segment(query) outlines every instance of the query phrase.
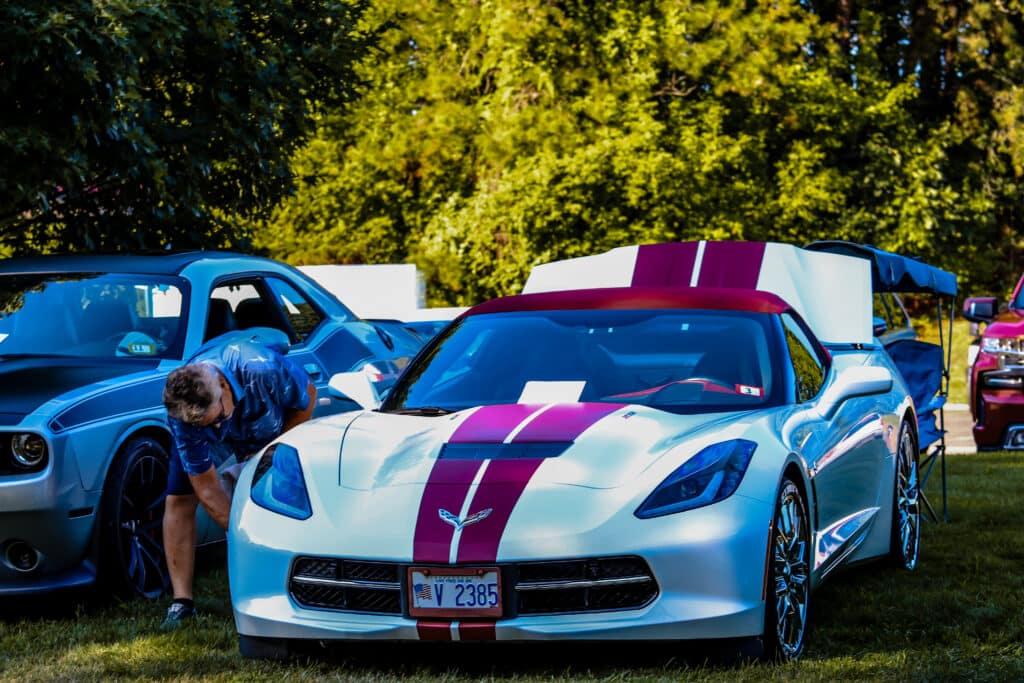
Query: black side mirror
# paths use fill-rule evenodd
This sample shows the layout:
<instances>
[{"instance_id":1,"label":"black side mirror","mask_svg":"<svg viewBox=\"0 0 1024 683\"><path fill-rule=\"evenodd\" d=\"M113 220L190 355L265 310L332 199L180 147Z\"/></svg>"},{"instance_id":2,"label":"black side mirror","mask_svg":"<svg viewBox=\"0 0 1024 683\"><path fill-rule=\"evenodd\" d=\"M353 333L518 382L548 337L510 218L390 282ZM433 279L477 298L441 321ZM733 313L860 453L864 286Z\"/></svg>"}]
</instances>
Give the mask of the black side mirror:
<instances>
[{"instance_id":1,"label":"black side mirror","mask_svg":"<svg viewBox=\"0 0 1024 683\"><path fill-rule=\"evenodd\" d=\"M971 322L980 323L988 323L995 317L997 309L997 299L994 297L973 297L965 299L963 307L963 317Z\"/></svg>"}]
</instances>

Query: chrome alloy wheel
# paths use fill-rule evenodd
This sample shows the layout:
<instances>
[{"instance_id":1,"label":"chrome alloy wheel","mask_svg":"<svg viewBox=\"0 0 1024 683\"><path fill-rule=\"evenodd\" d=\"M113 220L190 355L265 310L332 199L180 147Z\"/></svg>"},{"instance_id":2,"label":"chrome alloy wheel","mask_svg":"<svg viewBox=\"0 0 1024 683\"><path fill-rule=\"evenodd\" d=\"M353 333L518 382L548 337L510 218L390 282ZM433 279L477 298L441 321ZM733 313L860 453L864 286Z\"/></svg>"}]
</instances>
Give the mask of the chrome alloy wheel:
<instances>
[{"instance_id":1,"label":"chrome alloy wheel","mask_svg":"<svg viewBox=\"0 0 1024 683\"><path fill-rule=\"evenodd\" d=\"M779 496L772 539L772 579L774 603L774 624L779 660L788 661L797 659L803 651L807 622L810 589L809 530L805 508L799 489L791 481L785 480Z\"/></svg>"},{"instance_id":2,"label":"chrome alloy wheel","mask_svg":"<svg viewBox=\"0 0 1024 683\"><path fill-rule=\"evenodd\" d=\"M895 513L894 533L898 533L898 549L894 557L905 569L912 570L917 566L919 556L921 511L917 449L911 431L905 425L901 431L897 455L896 472Z\"/></svg>"}]
</instances>

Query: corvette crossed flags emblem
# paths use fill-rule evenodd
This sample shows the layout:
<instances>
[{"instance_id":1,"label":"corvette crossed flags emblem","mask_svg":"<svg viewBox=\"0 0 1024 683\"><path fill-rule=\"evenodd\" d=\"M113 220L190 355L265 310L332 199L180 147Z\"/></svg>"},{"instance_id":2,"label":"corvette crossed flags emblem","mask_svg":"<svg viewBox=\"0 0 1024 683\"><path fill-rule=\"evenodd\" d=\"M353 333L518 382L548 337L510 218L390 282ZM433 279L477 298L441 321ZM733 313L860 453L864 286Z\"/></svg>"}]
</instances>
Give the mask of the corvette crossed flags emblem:
<instances>
[{"instance_id":1,"label":"corvette crossed flags emblem","mask_svg":"<svg viewBox=\"0 0 1024 683\"><path fill-rule=\"evenodd\" d=\"M463 519L461 519L445 509L439 509L438 513L441 519L455 527L458 531L464 527L482 520L491 514L493 508L488 508L470 515Z\"/></svg>"}]
</instances>

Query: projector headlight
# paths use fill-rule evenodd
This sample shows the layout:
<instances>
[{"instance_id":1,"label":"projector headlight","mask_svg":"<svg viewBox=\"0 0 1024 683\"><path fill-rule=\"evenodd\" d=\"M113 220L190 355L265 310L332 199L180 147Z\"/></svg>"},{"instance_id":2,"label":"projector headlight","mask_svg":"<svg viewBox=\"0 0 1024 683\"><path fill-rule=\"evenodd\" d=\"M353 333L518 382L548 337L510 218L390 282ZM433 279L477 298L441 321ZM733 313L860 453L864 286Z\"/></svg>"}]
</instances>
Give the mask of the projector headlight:
<instances>
[{"instance_id":1,"label":"projector headlight","mask_svg":"<svg viewBox=\"0 0 1024 683\"><path fill-rule=\"evenodd\" d=\"M753 441L737 439L708 446L678 468L658 486L635 512L636 516L643 519L666 515L709 505L731 496L737 489L744 475L756 446Z\"/></svg>"},{"instance_id":2,"label":"projector headlight","mask_svg":"<svg viewBox=\"0 0 1024 683\"><path fill-rule=\"evenodd\" d=\"M269 510L295 519L304 520L309 518L312 514L310 502L300 464L297 450L291 446L279 443L268 448L261 457L253 476L250 495L254 503Z\"/></svg>"},{"instance_id":3,"label":"projector headlight","mask_svg":"<svg viewBox=\"0 0 1024 683\"><path fill-rule=\"evenodd\" d=\"M40 435L31 433L16 433L11 438L11 451L15 464L24 469L33 469L40 468L45 462L48 450L46 442Z\"/></svg>"}]
</instances>

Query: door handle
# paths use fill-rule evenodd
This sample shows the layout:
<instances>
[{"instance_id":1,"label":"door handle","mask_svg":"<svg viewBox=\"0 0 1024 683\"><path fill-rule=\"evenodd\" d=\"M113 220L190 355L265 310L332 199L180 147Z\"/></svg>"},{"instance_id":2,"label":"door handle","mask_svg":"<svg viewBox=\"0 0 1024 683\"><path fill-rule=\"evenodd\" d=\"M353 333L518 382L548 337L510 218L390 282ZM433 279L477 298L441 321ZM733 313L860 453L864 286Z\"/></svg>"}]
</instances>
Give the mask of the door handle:
<instances>
[{"instance_id":1,"label":"door handle","mask_svg":"<svg viewBox=\"0 0 1024 683\"><path fill-rule=\"evenodd\" d=\"M318 364L314 363L307 363L303 365L303 368L312 379L316 380L321 379L323 374L321 369Z\"/></svg>"}]
</instances>

